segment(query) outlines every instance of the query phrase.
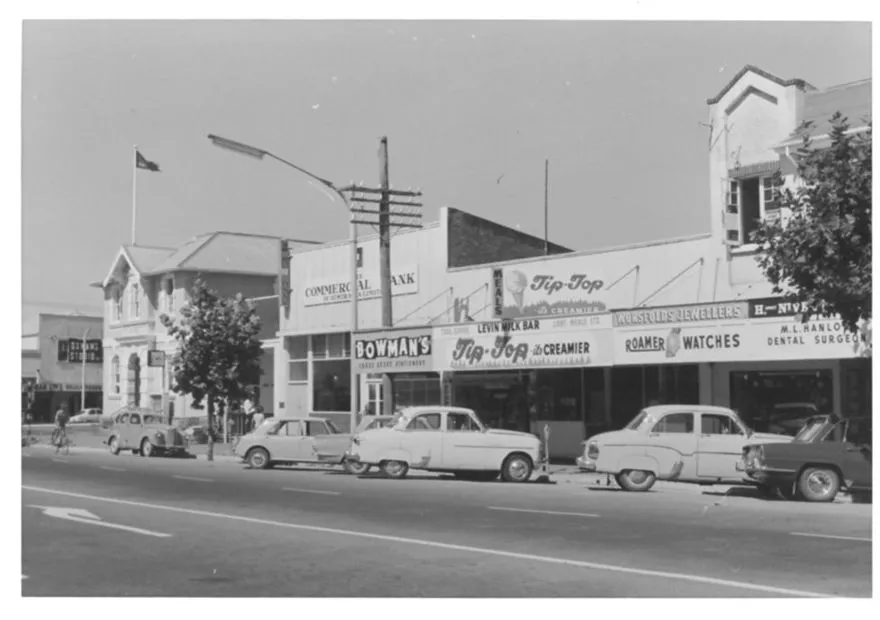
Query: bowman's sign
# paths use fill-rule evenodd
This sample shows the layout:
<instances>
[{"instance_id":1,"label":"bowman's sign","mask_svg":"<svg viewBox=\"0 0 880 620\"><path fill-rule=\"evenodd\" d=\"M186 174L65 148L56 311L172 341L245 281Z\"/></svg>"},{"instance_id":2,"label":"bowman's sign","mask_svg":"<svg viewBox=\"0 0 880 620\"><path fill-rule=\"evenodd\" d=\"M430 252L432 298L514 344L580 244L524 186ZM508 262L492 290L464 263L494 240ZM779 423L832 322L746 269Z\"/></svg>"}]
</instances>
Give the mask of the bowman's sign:
<instances>
[{"instance_id":1,"label":"bowman's sign","mask_svg":"<svg viewBox=\"0 0 880 620\"><path fill-rule=\"evenodd\" d=\"M354 347L355 369L358 373L398 372L426 372L432 370L432 336L430 328L407 330L396 330L357 334Z\"/></svg>"},{"instance_id":2,"label":"bowman's sign","mask_svg":"<svg viewBox=\"0 0 880 620\"><path fill-rule=\"evenodd\" d=\"M351 279L347 277L307 281L302 290L304 306L310 306L331 304L351 301ZM391 296L413 294L418 292L418 270L415 266L393 269L391 276ZM378 273L360 271L358 282L358 300L365 300L378 298L381 294L380 281Z\"/></svg>"}]
</instances>

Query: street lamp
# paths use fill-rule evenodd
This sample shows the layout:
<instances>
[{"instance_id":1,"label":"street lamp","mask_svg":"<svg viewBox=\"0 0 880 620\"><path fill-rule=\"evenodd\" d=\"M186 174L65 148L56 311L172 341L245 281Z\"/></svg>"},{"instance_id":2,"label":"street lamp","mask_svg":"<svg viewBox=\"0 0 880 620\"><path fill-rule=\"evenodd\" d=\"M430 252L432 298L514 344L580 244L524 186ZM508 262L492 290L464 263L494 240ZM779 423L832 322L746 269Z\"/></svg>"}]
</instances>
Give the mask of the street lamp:
<instances>
[{"instance_id":1,"label":"street lamp","mask_svg":"<svg viewBox=\"0 0 880 620\"><path fill-rule=\"evenodd\" d=\"M351 214L351 205L346 195L333 183L303 168L268 151L239 142L211 134L208 138L215 146L261 160L267 157L271 158L317 181L332 191L341 198L350 217L351 261L351 328L350 349L351 429L353 433L356 422L357 412L357 374L355 370L354 349L355 334L358 328L358 306L357 299L358 287L357 264L357 225Z\"/></svg>"}]
</instances>

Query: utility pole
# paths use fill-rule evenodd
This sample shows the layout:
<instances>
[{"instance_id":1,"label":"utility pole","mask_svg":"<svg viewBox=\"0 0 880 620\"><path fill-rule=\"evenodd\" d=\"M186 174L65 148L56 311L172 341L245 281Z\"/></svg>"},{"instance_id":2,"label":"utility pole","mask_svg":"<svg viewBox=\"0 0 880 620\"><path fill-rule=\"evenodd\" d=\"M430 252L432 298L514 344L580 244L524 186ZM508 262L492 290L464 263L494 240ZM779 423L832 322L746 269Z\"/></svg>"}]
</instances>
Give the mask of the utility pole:
<instances>
[{"instance_id":1,"label":"utility pole","mask_svg":"<svg viewBox=\"0 0 880 620\"><path fill-rule=\"evenodd\" d=\"M422 203L413 202L414 198L422 195L420 191L392 190L389 181L388 144L387 137L381 137L379 148L379 188L373 188L353 185L342 190L352 192L352 213L361 214L360 219L352 220L353 224L379 225L379 269L382 310L382 326L388 329L393 328L391 256L390 251L391 233L393 228L421 228L420 220ZM393 384L391 376L386 373L383 377L383 413L390 415L393 411ZM394 200L406 197L406 201Z\"/></svg>"},{"instance_id":2,"label":"utility pole","mask_svg":"<svg viewBox=\"0 0 880 620\"><path fill-rule=\"evenodd\" d=\"M549 224L549 203L548 199L549 185L549 159L545 159L545 170L544 193L544 254L545 256L549 255L549 232L548 228Z\"/></svg>"}]
</instances>

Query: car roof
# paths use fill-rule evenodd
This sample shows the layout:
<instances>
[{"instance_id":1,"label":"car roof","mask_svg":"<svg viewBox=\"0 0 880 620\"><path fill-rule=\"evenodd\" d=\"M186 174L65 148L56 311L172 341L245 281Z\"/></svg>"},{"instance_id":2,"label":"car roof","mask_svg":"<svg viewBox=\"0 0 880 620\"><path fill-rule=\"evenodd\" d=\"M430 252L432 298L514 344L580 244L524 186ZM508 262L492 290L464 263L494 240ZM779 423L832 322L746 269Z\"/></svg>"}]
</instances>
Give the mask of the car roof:
<instances>
[{"instance_id":1,"label":"car roof","mask_svg":"<svg viewBox=\"0 0 880 620\"><path fill-rule=\"evenodd\" d=\"M471 413L474 411L467 408L448 406L437 405L433 406L416 406L406 407L402 409L402 413L407 414L416 414L426 412L448 412L467 413Z\"/></svg>"},{"instance_id":2,"label":"car roof","mask_svg":"<svg viewBox=\"0 0 880 620\"><path fill-rule=\"evenodd\" d=\"M664 404L645 407L644 410L653 415L661 415L673 412L679 412L683 410L691 411L696 410L707 413L713 413L730 414L735 413L730 408L711 405L687 404Z\"/></svg>"}]
</instances>

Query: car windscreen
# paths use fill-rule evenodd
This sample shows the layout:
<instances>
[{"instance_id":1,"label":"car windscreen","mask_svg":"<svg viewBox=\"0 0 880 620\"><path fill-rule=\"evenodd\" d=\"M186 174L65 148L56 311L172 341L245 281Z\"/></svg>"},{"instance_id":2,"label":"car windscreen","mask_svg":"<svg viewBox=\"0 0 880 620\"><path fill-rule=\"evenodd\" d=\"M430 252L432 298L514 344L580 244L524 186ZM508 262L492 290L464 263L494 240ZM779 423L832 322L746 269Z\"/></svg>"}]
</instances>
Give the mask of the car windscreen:
<instances>
[{"instance_id":1,"label":"car windscreen","mask_svg":"<svg viewBox=\"0 0 880 620\"><path fill-rule=\"evenodd\" d=\"M340 430L332 421L328 420L325 419L324 421L331 434L341 434Z\"/></svg>"},{"instance_id":2,"label":"car windscreen","mask_svg":"<svg viewBox=\"0 0 880 620\"><path fill-rule=\"evenodd\" d=\"M808 421L797 435L793 441L808 443L814 441L819 435L823 433L826 426L825 420L817 419L816 420Z\"/></svg>"},{"instance_id":3,"label":"car windscreen","mask_svg":"<svg viewBox=\"0 0 880 620\"><path fill-rule=\"evenodd\" d=\"M630 430L637 430L649 415L647 411L643 410L630 422L623 428Z\"/></svg>"}]
</instances>

